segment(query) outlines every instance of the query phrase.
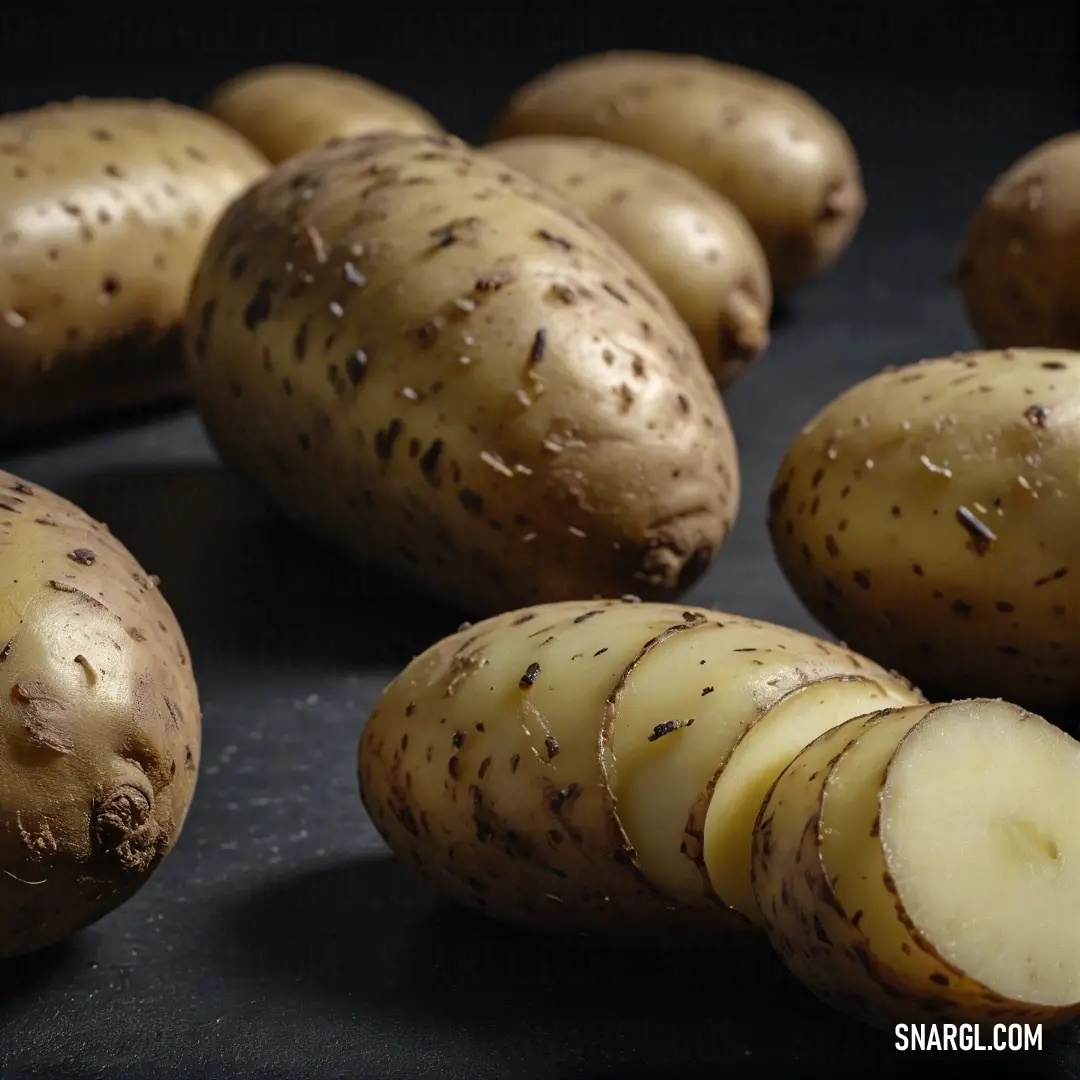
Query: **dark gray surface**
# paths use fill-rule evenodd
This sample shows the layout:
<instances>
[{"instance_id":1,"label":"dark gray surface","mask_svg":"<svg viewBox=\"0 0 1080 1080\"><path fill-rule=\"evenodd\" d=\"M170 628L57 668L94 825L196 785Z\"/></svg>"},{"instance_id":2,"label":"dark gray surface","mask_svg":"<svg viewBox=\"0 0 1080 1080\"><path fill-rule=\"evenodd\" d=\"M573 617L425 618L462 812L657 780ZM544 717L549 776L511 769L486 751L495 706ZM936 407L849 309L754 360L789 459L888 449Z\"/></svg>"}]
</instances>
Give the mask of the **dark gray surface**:
<instances>
[{"instance_id":1,"label":"dark gray surface","mask_svg":"<svg viewBox=\"0 0 1080 1080\"><path fill-rule=\"evenodd\" d=\"M561 1080L610 1076L695 1077L908 1075L927 1067L934 1055L896 1054L889 1038L845 1022L794 985L771 954L644 956L561 947L446 910L389 858L361 809L356 791L354 746L380 687L417 651L457 625L461 615L391 594L281 524L218 467L194 416L175 413L31 451L0 454L0 465L65 494L108 523L161 582L189 637L205 709L203 767L196 802L179 845L148 886L128 905L56 950L0 967L0 1077L306 1078ZM728 398L742 453L745 496L741 520L718 564L688 599L815 630L772 562L763 522L768 483L789 439L812 414L844 386L885 366L973 345L948 274L969 213L996 172L1043 138L1079 124L1064 51L959 71L941 59L923 82L876 70L872 59L806 67L793 47L770 67L801 82L847 122L863 157L871 208L853 248L835 272L804 289L780 315L771 352ZM1005 1063L1005 1055L967 1054L951 1063L962 1072L1003 1067L1012 1075L1080 1076L1080 1035L1071 1030L1047 1037L1045 1051ZM476 137L494 102L530 72L526 69L461 92L441 113L462 134ZM398 85L440 107L417 67Z\"/></svg>"}]
</instances>

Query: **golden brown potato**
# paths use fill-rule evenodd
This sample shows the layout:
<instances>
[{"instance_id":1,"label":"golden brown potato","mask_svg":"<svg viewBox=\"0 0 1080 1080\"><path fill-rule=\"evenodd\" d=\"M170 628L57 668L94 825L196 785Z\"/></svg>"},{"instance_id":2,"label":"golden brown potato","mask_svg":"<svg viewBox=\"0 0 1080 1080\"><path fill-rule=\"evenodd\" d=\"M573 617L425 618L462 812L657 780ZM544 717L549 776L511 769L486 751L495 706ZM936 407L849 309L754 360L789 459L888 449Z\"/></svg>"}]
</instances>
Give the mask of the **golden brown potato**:
<instances>
[{"instance_id":1,"label":"golden brown potato","mask_svg":"<svg viewBox=\"0 0 1080 1080\"><path fill-rule=\"evenodd\" d=\"M1080 176L1080 131L1048 141L1023 157L994 182L972 219L957 272L970 322L984 345L990 348L1013 346L1037 346L1080 349Z\"/></svg>"},{"instance_id":2,"label":"golden brown potato","mask_svg":"<svg viewBox=\"0 0 1080 1080\"><path fill-rule=\"evenodd\" d=\"M180 394L186 390L178 333L191 277L206 238L227 203L268 170L267 161L235 132L196 111L160 101L78 100L0 117L0 434Z\"/></svg>"},{"instance_id":3,"label":"golden brown potato","mask_svg":"<svg viewBox=\"0 0 1080 1080\"><path fill-rule=\"evenodd\" d=\"M201 719L197 688L183 634L156 583L111 533L69 502L4 472L0 474L0 957L24 953L60 941L123 903L143 884L176 842L193 796L199 763Z\"/></svg>"},{"instance_id":4,"label":"golden brown potato","mask_svg":"<svg viewBox=\"0 0 1080 1080\"><path fill-rule=\"evenodd\" d=\"M552 193L451 137L388 134L342 141L288 161L231 207L208 246L191 295L186 344L201 414L225 459L261 486L284 512L347 552L428 594L478 615L536 601L596 595L670 595L698 578L728 534L740 498L737 453L725 409L691 334L646 274L604 233Z\"/></svg>"},{"instance_id":5,"label":"golden brown potato","mask_svg":"<svg viewBox=\"0 0 1080 1080\"><path fill-rule=\"evenodd\" d=\"M772 288L765 254L750 225L736 207L685 170L646 153L593 138L569 136L523 136L487 145L484 151L551 188L576 205L632 255L666 295L691 330L721 390L727 390L764 351L769 340Z\"/></svg>"},{"instance_id":6,"label":"golden brown potato","mask_svg":"<svg viewBox=\"0 0 1080 1080\"><path fill-rule=\"evenodd\" d=\"M847 247L863 214L866 201L857 157L846 131L832 115L802 90L769 76L699 56L639 51L616 51L592 55L564 63L528 83L514 95L491 132L492 140L532 134L586 135L645 151L682 167L738 206L753 227L766 251L775 288L783 291L830 267Z\"/></svg>"},{"instance_id":7,"label":"golden brown potato","mask_svg":"<svg viewBox=\"0 0 1080 1080\"><path fill-rule=\"evenodd\" d=\"M419 105L382 86L354 74L320 66L300 64L276 64L242 73L215 90L204 106L205 110L244 135L275 164L336 138L368 134L385 128L407 133L442 133L439 122Z\"/></svg>"}]
</instances>

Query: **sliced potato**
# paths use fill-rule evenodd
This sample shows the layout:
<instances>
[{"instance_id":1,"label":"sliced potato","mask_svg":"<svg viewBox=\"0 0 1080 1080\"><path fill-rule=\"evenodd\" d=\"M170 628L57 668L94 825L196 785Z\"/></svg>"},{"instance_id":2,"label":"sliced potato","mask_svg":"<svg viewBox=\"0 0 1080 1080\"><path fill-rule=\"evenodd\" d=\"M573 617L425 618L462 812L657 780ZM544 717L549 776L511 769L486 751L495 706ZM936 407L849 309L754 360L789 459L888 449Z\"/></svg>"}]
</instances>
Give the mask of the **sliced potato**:
<instances>
[{"instance_id":1,"label":"sliced potato","mask_svg":"<svg viewBox=\"0 0 1080 1080\"><path fill-rule=\"evenodd\" d=\"M1060 1023L1080 1014L1080 933L1073 918L1080 902L1080 744L1042 719L1001 701L979 700L893 710L849 721L813 742L780 777L762 808L754 838L754 889L771 939L794 973L823 999L857 1017L885 1028L899 1022L942 1020Z\"/></svg>"},{"instance_id":2,"label":"sliced potato","mask_svg":"<svg viewBox=\"0 0 1080 1080\"><path fill-rule=\"evenodd\" d=\"M359 747L359 776L364 804L390 847L445 894L508 922L545 930L625 940L669 941L744 932L749 923L722 907L708 885L688 831L697 802L704 803L717 765L747 726L788 690L816 678L861 672L909 702L920 699L906 684L849 651L793 631L733 615L662 604L597 601L554 604L507 613L462 630L418 656L388 687L368 722Z\"/></svg>"},{"instance_id":3,"label":"sliced potato","mask_svg":"<svg viewBox=\"0 0 1080 1080\"><path fill-rule=\"evenodd\" d=\"M772 785L797 755L820 735L850 719L892 707L912 704L914 699L905 689L864 677L838 676L812 681L787 693L743 732L714 781L702 834L702 858L713 888L725 903L756 923L762 922L751 884L753 832L758 813Z\"/></svg>"}]
</instances>

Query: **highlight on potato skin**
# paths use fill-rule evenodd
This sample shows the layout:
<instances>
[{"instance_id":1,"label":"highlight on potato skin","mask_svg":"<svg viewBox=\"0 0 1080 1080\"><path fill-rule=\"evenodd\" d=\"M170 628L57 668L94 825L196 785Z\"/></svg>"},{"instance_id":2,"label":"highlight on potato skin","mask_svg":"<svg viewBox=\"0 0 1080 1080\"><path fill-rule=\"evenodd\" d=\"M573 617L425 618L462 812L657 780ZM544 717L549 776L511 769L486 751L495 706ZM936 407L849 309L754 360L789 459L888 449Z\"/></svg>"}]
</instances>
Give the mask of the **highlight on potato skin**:
<instances>
[{"instance_id":1,"label":"highlight on potato skin","mask_svg":"<svg viewBox=\"0 0 1080 1080\"><path fill-rule=\"evenodd\" d=\"M0 142L7 165L0 173L0 230L4 237L0 276L0 436L185 394L187 389L178 335L192 276L204 243L225 205L268 171L267 161L234 131L197 111L163 101L82 98L0 116Z\"/></svg>"},{"instance_id":2,"label":"highlight on potato skin","mask_svg":"<svg viewBox=\"0 0 1080 1080\"><path fill-rule=\"evenodd\" d=\"M245 136L275 164L338 138L354 137L389 130L414 134L442 134L442 126L432 114L417 103L381 85L353 73L312 64L286 63L263 66L238 74L214 90L203 105L204 109Z\"/></svg>"},{"instance_id":3,"label":"highlight on potato skin","mask_svg":"<svg viewBox=\"0 0 1080 1080\"><path fill-rule=\"evenodd\" d=\"M748 617L676 605L602 600L559 603L508 612L463 629L420 654L386 689L366 725L357 751L361 794L373 822L393 851L442 893L498 919L534 929L619 942L669 943L720 940L756 932L744 916L729 909L712 889L701 856L701 829L718 770L743 732L790 690L834 675L859 676L878 685L881 705L912 704L923 699L909 683L840 646Z\"/></svg>"},{"instance_id":4,"label":"highlight on potato skin","mask_svg":"<svg viewBox=\"0 0 1080 1080\"><path fill-rule=\"evenodd\" d=\"M1079 446L1080 354L1061 350L1011 349L957 354L887 370L843 391L796 436L776 474L770 500L770 535L781 569L808 610L833 634L887 666L898 668L928 691L944 696L1001 696L1033 708L1066 707L1080 699L1080 574L1074 565L1080 481L1075 465Z\"/></svg>"},{"instance_id":5,"label":"highlight on potato skin","mask_svg":"<svg viewBox=\"0 0 1080 1080\"><path fill-rule=\"evenodd\" d=\"M329 144L285 163L233 205L211 237L191 294L185 333L190 375L201 414L223 458L312 533L423 594L477 615L534 602L595 595L673 596L699 578L719 552L739 508L740 488L737 449L723 402L688 329L642 269L604 233L557 195L452 137L387 134Z\"/></svg>"},{"instance_id":6,"label":"highlight on potato skin","mask_svg":"<svg viewBox=\"0 0 1080 1080\"><path fill-rule=\"evenodd\" d=\"M483 150L555 190L573 203L633 256L661 289L690 328L721 391L729 390L766 351L773 298L767 258L752 228L735 205L683 169L650 154L593 138L575 136L527 135L487 144Z\"/></svg>"},{"instance_id":7,"label":"highlight on potato skin","mask_svg":"<svg viewBox=\"0 0 1080 1080\"><path fill-rule=\"evenodd\" d=\"M969 321L985 347L1034 346L1080 350L1080 250L1074 239L1080 227L1080 132L1071 132L1047 141L1020 158L994 181L971 219L956 272Z\"/></svg>"},{"instance_id":8,"label":"highlight on potato skin","mask_svg":"<svg viewBox=\"0 0 1080 1080\"><path fill-rule=\"evenodd\" d=\"M0 777L0 958L28 953L63 940L123 904L145 883L180 836L196 784L201 746L201 711L188 648L172 611L152 578L109 531L66 500L5 472L0 472Z\"/></svg>"},{"instance_id":9,"label":"highlight on potato skin","mask_svg":"<svg viewBox=\"0 0 1080 1080\"><path fill-rule=\"evenodd\" d=\"M776 291L785 292L832 267L849 245L865 212L866 198L859 161L848 134L833 115L801 89L767 75L700 56L633 50L592 54L560 64L521 87L508 102L489 134L490 141L541 134L594 137L647 152L684 168L734 203L750 221L766 253Z\"/></svg>"},{"instance_id":10,"label":"highlight on potato skin","mask_svg":"<svg viewBox=\"0 0 1080 1080\"><path fill-rule=\"evenodd\" d=\"M1080 1015L1080 943L1068 915L1080 899L1080 874L1074 869L1080 808L1080 743L1040 718L999 700L973 700L886 710L842 723L807 746L776 780L760 809L753 840L753 884L769 939L793 974L825 1002L866 1023L889 1030L895 1023L956 1021L1064 1023Z\"/></svg>"}]
</instances>

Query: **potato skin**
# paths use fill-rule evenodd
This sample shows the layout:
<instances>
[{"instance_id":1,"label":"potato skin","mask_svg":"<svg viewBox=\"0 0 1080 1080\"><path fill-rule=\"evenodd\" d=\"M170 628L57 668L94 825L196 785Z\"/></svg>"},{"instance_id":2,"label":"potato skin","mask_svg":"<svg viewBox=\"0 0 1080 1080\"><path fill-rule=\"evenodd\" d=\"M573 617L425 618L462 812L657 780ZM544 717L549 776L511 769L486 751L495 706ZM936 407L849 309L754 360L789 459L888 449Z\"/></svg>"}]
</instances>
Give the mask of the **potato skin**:
<instances>
[{"instance_id":1,"label":"potato skin","mask_svg":"<svg viewBox=\"0 0 1080 1080\"><path fill-rule=\"evenodd\" d=\"M702 887L696 853L683 843L689 879L668 892L651 878L624 828L625 804L616 798L619 776L622 693L642 662L706 637L702 652L710 659L694 678L715 683L716 693L699 696L696 726L653 736L649 744L674 749L677 740L715 724L731 739L796 685L838 674L864 674L906 694L907 683L841 646L743 616L668 604L602 600L555 603L503 613L451 635L418 655L387 687L366 724L357 749L361 797L374 824L394 852L443 894L490 917L538 931L631 943L703 942L754 933L753 928ZM706 795L713 763L707 760L682 769L688 825Z\"/></svg>"},{"instance_id":2,"label":"potato skin","mask_svg":"<svg viewBox=\"0 0 1080 1080\"><path fill-rule=\"evenodd\" d=\"M141 886L176 842L195 789L201 742L201 711L188 649L172 611L152 579L108 530L68 501L0 471L0 776L0 958L24 953L58 942L118 907Z\"/></svg>"},{"instance_id":3,"label":"potato skin","mask_svg":"<svg viewBox=\"0 0 1080 1080\"><path fill-rule=\"evenodd\" d=\"M1073 564L1080 481L1075 465L1080 448L1080 355L1060 350L1017 349L959 354L888 370L843 392L795 438L777 474L771 495L770 532L779 563L802 602L827 628L862 653L902 671L930 693L962 697L999 696L1033 707L1061 706L1080 699L1080 573Z\"/></svg>"},{"instance_id":4,"label":"potato skin","mask_svg":"<svg viewBox=\"0 0 1080 1080\"><path fill-rule=\"evenodd\" d=\"M491 140L534 134L586 135L645 151L680 166L732 201L750 222L766 251L775 289L785 291L831 266L848 246L865 210L866 199L857 155L840 123L803 90L763 74L698 56L641 51L614 51L587 56L559 65L522 87L511 99L492 130Z\"/></svg>"},{"instance_id":5,"label":"potato skin","mask_svg":"<svg viewBox=\"0 0 1080 1080\"><path fill-rule=\"evenodd\" d=\"M1075 241L1080 225L1080 131L1049 140L1021 158L994 182L971 220L957 274L970 323L985 347L1032 346L1080 349L1080 248Z\"/></svg>"},{"instance_id":6,"label":"potato skin","mask_svg":"<svg viewBox=\"0 0 1080 1080\"><path fill-rule=\"evenodd\" d=\"M569 199L633 256L665 294L691 330L721 391L729 389L764 351L768 343L773 290L765 254L750 225L736 207L685 170L640 151L591 138L543 135L514 138L487 145L484 150Z\"/></svg>"},{"instance_id":7,"label":"potato skin","mask_svg":"<svg viewBox=\"0 0 1080 1080\"><path fill-rule=\"evenodd\" d=\"M9 165L0 172L0 356L0 434L182 394L186 390L178 330L193 272L205 240L225 204L268 169L266 161L234 132L193 110L161 101L75 100L0 117L0 154Z\"/></svg>"},{"instance_id":8,"label":"potato skin","mask_svg":"<svg viewBox=\"0 0 1080 1080\"><path fill-rule=\"evenodd\" d=\"M413 134L441 134L443 129L436 118L418 104L384 87L354 74L317 65L295 64L275 64L243 72L216 89L203 106L206 111L242 134L275 164L337 138L369 134L386 128Z\"/></svg>"},{"instance_id":9,"label":"potato skin","mask_svg":"<svg viewBox=\"0 0 1080 1080\"><path fill-rule=\"evenodd\" d=\"M342 141L288 161L230 208L207 248L191 297L186 338L193 384L206 425L225 459L257 483L286 514L360 560L468 613L486 614L531 602L595 595L669 595L694 581L718 552L738 508L739 480L735 446L724 407L692 337L648 277L613 241L549 192L451 137L388 134Z\"/></svg>"}]
</instances>

